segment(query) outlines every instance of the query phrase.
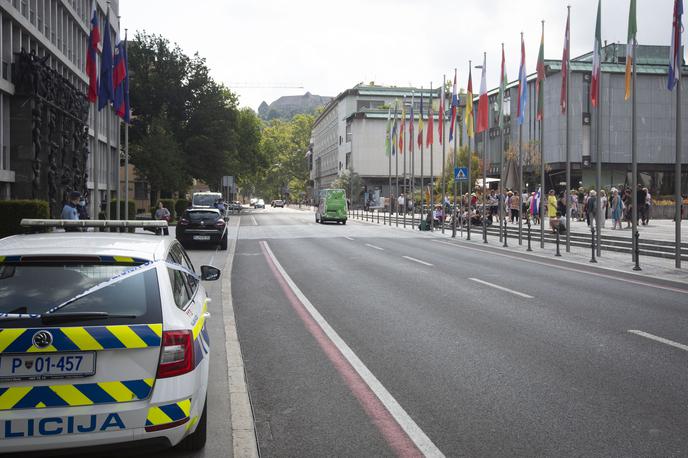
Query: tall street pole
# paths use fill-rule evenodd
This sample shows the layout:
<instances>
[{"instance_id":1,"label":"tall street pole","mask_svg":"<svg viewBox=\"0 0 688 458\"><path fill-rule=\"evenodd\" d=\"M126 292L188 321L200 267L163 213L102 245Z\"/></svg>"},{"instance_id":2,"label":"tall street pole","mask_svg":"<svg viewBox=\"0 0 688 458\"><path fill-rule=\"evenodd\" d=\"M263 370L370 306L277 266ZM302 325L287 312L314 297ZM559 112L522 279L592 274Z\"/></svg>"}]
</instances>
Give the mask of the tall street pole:
<instances>
[{"instance_id":1,"label":"tall street pole","mask_svg":"<svg viewBox=\"0 0 688 458\"><path fill-rule=\"evenodd\" d=\"M601 112L600 103L598 102L595 109L596 123L596 153L597 158L596 169L596 186L597 192L596 201L597 205L596 210L596 219L597 225L596 232L597 238L596 253L598 257L601 255L602 235L601 230L603 219L603 210L601 203L601 185L602 181L601 177L602 173L602 149L601 144L602 140L601 131ZM600 70L598 94L601 94L602 76L601 67Z\"/></svg>"},{"instance_id":2,"label":"tall street pole","mask_svg":"<svg viewBox=\"0 0 688 458\"><path fill-rule=\"evenodd\" d=\"M567 54L566 77L566 99L565 103L566 107L566 143L565 147L566 153L566 188L565 192L566 200L566 253L570 252L570 244L571 222L570 214L571 212L571 201L572 197L571 192L571 169L570 146L570 106L569 102L570 98L570 60L570 45L566 44L569 48ZM571 6L567 6L569 20ZM568 44L570 42L570 27L567 33L569 33Z\"/></svg>"},{"instance_id":3,"label":"tall street pole","mask_svg":"<svg viewBox=\"0 0 688 458\"><path fill-rule=\"evenodd\" d=\"M446 190L445 168L446 156L445 150L446 138L446 126L445 122L446 100L446 93L445 89L446 85L446 75L443 75L443 83L441 91L442 103L442 108L440 115L441 117L439 121L442 123L442 169L442 191L441 202L444 214L445 207L444 202L445 202ZM446 220L446 214L442 224L442 232L444 235L445 229L444 220Z\"/></svg>"},{"instance_id":4,"label":"tall street pole","mask_svg":"<svg viewBox=\"0 0 688 458\"><path fill-rule=\"evenodd\" d=\"M544 223L547 206L547 202L548 194L546 193L545 178L545 166L544 143L544 102L542 106L541 118L539 124L540 150L540 181L541 185L540 190L540 246L543 250L544 248L545 223ZM541 87L538 96L539 98L544 92L545 77L544 76L540 82ZM542 35L544 38L544 27L545 21L542 19ZM538 99L538 105L541 103Z\"/></svg>"},{"instance_id":5,"label":"tall street pole","mask_svg":"<svg viewBox=\"0 0 688 458\"><path fill-rule=\"evenodd\" d=\"M433 152L434 142L434 132L428 132L433 136L433 140L430 144L430 193L429 212L432 212L434 207L434 164L433 166L434 158ZM433 96L432 81L430 84L430 102L428 108L429 116L428 125L428 129L433 130L434 128L434 119L430 119L430 115L434 117L432 108ZM431 230L434 230L434 225L431 225Z\"/></svg>"},{"instance_id":6,"label":"tall street pole","mask_svg":"<svg viewBox=\"0 0 688 458\"><path fill-rule=\"evenodd\" d=\"M420 185L421 193L421 211L420 209L421 221L422 221L424 217L425 196L424 187L424 141L423 137L424 132L419 129L420 147L420 167L421 181ZM421 108L419 112L421 122L423 118L423 113ZM424 88L421 88L421 102L423 97L422 92ZM422 107L422 101L421 104Z\"/></svg>"},{"instance_id":7,"label":"tall street pole","mask_svg":"<svg viewBox=\"0 0 688 458\"><path fill-rule=\"evenodd\" d=\"M638 211L638 190L637 175L638 171L637 156L637 143L636 120L636 90L637 76L636 72L637 54L637 41L634 36L632 47L633 45L632 94L632 121L631 125L632 135L632 142L631 146L632 158L632 235L633 259L636 263L633 270L640 270L638 261L635 256L638 250L637 244L638 238L636 235L638 229L637 225Z\"/></svg>"},{"instance_id":8,"label":"tall street pole","mask_svg":"<svg viewBox=\"0 0 688 458\"><path fill-rule=\"evenodd\" d=\"M681 179L682 142L681 123L681 90L682 78L680 77L676 85L676 142L675 175L675 268L681 268L681 210L682 206Z\"/></svg>"},{"instance_id":9,"label":"tall street pole","mask_svg":"<svg viewBox=\"0 0 688 458\"><path fill-rule=\"evenodd\" d=\"M395 156L395 198L396 202L390 202L392 208L396 206L396 225L398 228L399 222L399 210L398 206L399 192L399 163L398 158L401 153L398 149L398 142L396 139L394 140L397 144L397 148ZM395 114L395 126L397 121ZM390 226L391 224L391 212L390 214ZM396 108L396 101L395 106Z\"/></svg>"},{"instance_id":10,"label":"tall street pole","mask_svg":"<svg viewBox=\"0 0 688 458\"><path fill-rule=\"evenodd\" d=\"M457 101L457 106L455 111L456 115L451 121L453 124L453 143L454 141L453 150L453 159L454 168L458 167L458 156L457 147L458 142L457 140L458 130L460 123L458 122L459 105ZM456 236L457 212L456 210L457 196L457 179L456 174L454 174L453 185L453 195L452 218L452 237L455 238ZM454 173L454 170L451 172ZM456 75L456 68L455 73Z\"/></svg>"},{"instance_id":11,"label":"tall street pole","mask_svg":"<svg viewBox=\"0 0 688 458\"><path fill-rule=\"evenodd\" d=\"M416 140L413 135L410 135L409 142L410 150L411 158L410 156L411 178L411 197L412 207L411 211L412 215L412 228L415 228L415 210L416 212L415 203L415 148L413 144ZM412 93L411 110L413 115L414 107L414 100L415 96L413 92ZM410 118L410 127L415 123L415 115ZM412 133L410 130L410 133L415 134L415 129Z\"/></svg>"},{"instance_id":12,"label":"tall street pole","mask_svg":"<svg viewBox=\"0 0 688 458\"><path fill-rule=\"evenodd\" d=\"M403 161L403 184L402 186L405 198L404 197L403 220L403 227L406 228L406 210L408 207L408 198L407 173L406 165L407 159L406 159L408 148L407 149L406 132L406 113L405 109L406 105L406 97L404 96L403 102L404 109L401 111L404 115L404 119L402 123L404 127L401 133L402 137L403 151L402 163Z\"/></svg>"},{"instance_id":13,"label":"tall street pole","mask_svg":"<svg viewBox=\"0 0 688 458\"><path fill-rule=\"evenodd\" d=\"M486 180L487 176L486 172L487 166L487 145L489 141L489 114L488 117L488 125L486 129L482 132L483 138L483 161L482 170L483 168L482 193L482 203L483 207L482 211L483 229L483 242L488 243L487 239L486 222L487 215L486 196L487 184ZM484 62L486 62L486 52L484 52ZM486 69L483 69L483 72L486 72ZM488 104L489 107L489 101Z\"/></svg>"},{"instance_id":14,"label":"tall street pole","mask_svg":"<svg viewBox=\"0 0 688 458\"><path fill-rule=\"evenodd\" d=\"M503 114L504 110L504 91L500 88L500 101L499 105L500 109L499 117L500 149L500 169L499 194L498 198L499 220L499 241L502 242L503 233L504 217L504 158L504 124L503 120L504 118ZM504 43L502 43L502 56L504 56ZM502 84L503 74L500 77L500 85ZM503 68L500 71L505 73ZM506 80L503 85L506 86Z\"/></svg>"},{"instance_id":15,"label":"tall street pole","mask_svg":"<svg viewBox=\"0 0 688 458\"><path fill-rule=\"evenodd\" d=\"M468 180L468 196L467 205L468 209L467 214L468 214L467 221L467 240L470 240L471 230L471 212L472 190L474 188L474 184L472 181L472 145L471 138L473 138L473 146L475 142L474 138L475 138L474 126L472 123L471 125L473 132L473 136L468 135ZM471 105L471 115L473 118L473 108L472 91L469 98L467 96L466 103ZM472 68L472 61L469 59L469 75ZM469 122L468 118L465 122Z\"/></svg>"}]
</instances>

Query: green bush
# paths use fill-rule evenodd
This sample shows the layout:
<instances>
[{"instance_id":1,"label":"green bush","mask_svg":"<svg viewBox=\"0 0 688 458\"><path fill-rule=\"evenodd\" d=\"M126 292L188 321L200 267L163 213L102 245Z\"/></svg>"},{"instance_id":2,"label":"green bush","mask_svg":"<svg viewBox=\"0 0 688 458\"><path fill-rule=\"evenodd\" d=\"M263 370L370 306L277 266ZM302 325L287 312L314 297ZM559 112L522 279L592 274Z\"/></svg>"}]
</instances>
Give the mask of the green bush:
<instances>
[{"instance_id":1,"label":"green bush","mask_svg":"<svg viewBox=\"0 0 688 458\"><path fill-rule=\"evenodd\" d=\"M20 227L20 222L23 218L44 219L50 218L50 214L48 202L40 200L7 200L5 201L0 201L0 214L3 215L0 219L0 238L11 235L25 233L27 229Z\"/></svg>"},{"instance_id":2,"label":"green bush","mask_svg":"<svg viewBox=\"0 0 688 458\"><path fill-rule=\"evenodd\" d=\"M161 202L163 202L164 207L168 209L171 215L171 219L170 222L176 220L175 205L176 201L173 199L160 199ZM156 202L155 207L151 209L151 213L154 214L158 207Z\"/></svg>"},{"instance_id":3,"label":"green bush","mask_svg":"<svg viewBox=\"0 0 688 458\"><path fill-rule=\"evenodd\" d=\"M178 199L175 204L174 210L175 210L177 217L181 217L190 204L189 200L183 199Z\"/></svg>"},{"instance_id":4,"label":"green bush","mask_svg":"<svg viewBox=\"0 0 688 458\"><path fill-rule=\"evenodd\" d=\"M135 219L136 209L135 201L131 200L128 203L128 215L130 220ZM110 219L115 220L117 217L117 201L112 199L110 209ZM124 219L125 213L125 201L120 199L120 215L121 219Z\"/></svg>"}]
</instances>

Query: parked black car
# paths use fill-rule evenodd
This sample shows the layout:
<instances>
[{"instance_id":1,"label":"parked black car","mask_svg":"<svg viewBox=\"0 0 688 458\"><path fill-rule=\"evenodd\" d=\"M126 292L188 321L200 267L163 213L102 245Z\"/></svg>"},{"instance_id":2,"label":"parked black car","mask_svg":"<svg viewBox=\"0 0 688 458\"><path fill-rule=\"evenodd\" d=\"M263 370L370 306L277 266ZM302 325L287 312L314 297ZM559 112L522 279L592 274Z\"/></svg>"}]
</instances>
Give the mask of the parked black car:
<instances>
[{"instance_id":1,"label":"parked black car","mask_svg":"<svg viewBox=\"0 0 688 458\"><path fill-rule=\"evenodd\" d=\"M176 228L176 239L185 247L192 243L219 244L222 250L227 250L227 231L225 218L218 209L200 208L191 208L186 210L181 218L180 218Z\"/></svg>"}]
</instances>

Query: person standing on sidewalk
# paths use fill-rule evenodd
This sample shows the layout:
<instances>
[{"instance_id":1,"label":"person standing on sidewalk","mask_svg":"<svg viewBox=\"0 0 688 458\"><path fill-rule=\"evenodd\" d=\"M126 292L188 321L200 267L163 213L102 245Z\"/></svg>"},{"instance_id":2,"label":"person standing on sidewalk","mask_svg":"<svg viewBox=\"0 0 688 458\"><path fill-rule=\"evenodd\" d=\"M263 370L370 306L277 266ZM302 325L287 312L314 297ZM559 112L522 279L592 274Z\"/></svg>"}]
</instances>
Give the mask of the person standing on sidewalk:
<instances>
[{"instance_id":1,"label":"person standing on sidewalk","mask_svg":"<svg viewBox=\"0 0 688 458\"><path fill-rule=\"evenodd\" d=\"M547 215L549 219L556 217L557 207L557 199L555 195L555 191L553 189L549 191L547 199Z\"/></svg>"},{"instance_id":2,"label":"person standing on sidewalk","mask_svg":"<svg viewBox=\"0 0 688 458\"><path fill-rule=\"evenodd\" d=\"M618 229L622 229L621 221L622 219L624 205L621 196L616 188L612 188L611 209L612 224L613 224L612 230L617 229L618 224Z\"/></svg>"},{"instance_id":3,"label":"person standing on sidewalk","mask_svg":"<svg viewBox=\"0 0 688 458\"><path fill-rule=\"evenodd\" d=\"M609 203L608 200L605 190L600 190L599 204L601 205L602 210L601 227L605 227L606 220Z\"/></svg>"},{"instance_id":4,"label":"person standing on sidewalk","mask_svg":"<svg viewBox=\"0 0 688 458\"><path fill-rule=\"evenodd\" d=\"M588 227L594 227L595 220L597 211L597 200L596 191L591 190L587 196L587 200L585 206L586 212L585 216Z\"/></svg>"}]
</instances>

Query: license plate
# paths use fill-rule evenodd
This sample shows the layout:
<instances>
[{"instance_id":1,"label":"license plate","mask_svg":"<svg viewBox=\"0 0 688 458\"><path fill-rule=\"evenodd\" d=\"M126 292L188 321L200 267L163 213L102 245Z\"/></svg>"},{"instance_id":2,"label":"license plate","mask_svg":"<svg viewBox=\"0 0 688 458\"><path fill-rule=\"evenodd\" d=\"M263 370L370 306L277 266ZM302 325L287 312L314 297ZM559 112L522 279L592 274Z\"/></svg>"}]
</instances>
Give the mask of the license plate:
<instances>
[{"instance_id":1,"label":"license plate","mask_svg":"<svg viewBox=\"0 0 688 458\"><path fill-rule=\"evenodd\" d=\"M24 380L54 378L81 377L95 375L95 352L74 352L72 353L52 353L17 355L12 354L0 356L0 379L7 379Z\"/></svg>"},{"instance_id":2,"label":"license plate","mask_svg":"<svg viewBox=\"0 0 688 458\"><path fill-rule=\"evenodd\" d=\"M193 238L193 240L204 241L209 241L211 237L208 235L194 235Z\"/></svg>"}]
</instances>

